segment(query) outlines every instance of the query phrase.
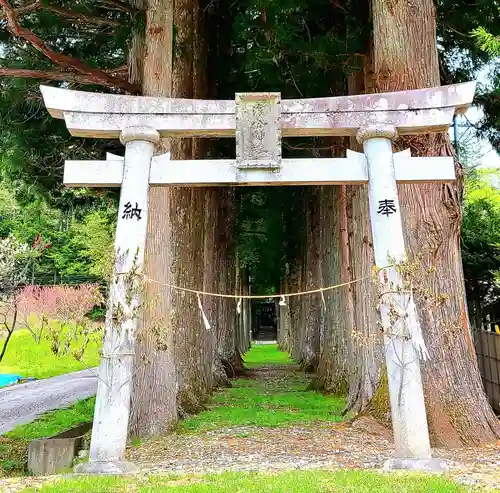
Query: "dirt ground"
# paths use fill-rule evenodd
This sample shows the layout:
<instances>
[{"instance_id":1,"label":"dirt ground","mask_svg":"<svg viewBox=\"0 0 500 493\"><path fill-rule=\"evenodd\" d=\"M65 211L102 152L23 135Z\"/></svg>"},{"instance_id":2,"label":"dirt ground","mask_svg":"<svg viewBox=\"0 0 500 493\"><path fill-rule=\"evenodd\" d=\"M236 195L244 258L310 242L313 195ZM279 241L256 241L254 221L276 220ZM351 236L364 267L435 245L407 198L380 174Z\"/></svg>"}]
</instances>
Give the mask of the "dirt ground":
<instances>
[{"instance_id":1,"label":"dirt ground","mask_svg":"<svg viewBox=\"0 0 500 493\"><path fill-rule=\"evenodd\" d=\"M352 424L348 423L310 427L290 427L278 429L243 427L217 430L196 435L173 435L156 440L147 441L137 448L129 450L129 459L140 465L144 471L151 473L167 472L185 474L232 470L241 471L256 471L318 468L323 469L381 468L386 460L394 455L390 432L369 418L361 418ZM434 448L433 456L442 459L449 468L448 475L461 484L500 490L500 443L490 447L447 450Z\"/></svg>"}]
</instances>

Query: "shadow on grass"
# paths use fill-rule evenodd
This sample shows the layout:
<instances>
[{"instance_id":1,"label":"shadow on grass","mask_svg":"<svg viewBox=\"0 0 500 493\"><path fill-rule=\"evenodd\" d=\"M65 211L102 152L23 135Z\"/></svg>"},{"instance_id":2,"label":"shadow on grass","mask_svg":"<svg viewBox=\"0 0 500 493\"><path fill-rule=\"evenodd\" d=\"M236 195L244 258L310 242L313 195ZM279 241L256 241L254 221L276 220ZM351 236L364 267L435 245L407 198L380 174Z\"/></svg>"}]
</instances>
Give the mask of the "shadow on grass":
<instances>
[{"instance_id":1,"label":"shadow on grass","mask_svg":"<svg viewBox=\"0 0 500 493\"><path fill-rule=\"evenodd\" d=\"M256 345L244 356L245 365L250 368L245 377L232 380L232 387L215 392L210 408L181 422L178 427L179 432L195 432L212 430L220 428L240 426L277 427L292 425L309 425L315 423L330 423L343 421L342 412L346 402L343 397L323 394L314 390L308 390L310 377L299 371L287 353L279 352L276 345Z\"/></svg>"}]
</instances>

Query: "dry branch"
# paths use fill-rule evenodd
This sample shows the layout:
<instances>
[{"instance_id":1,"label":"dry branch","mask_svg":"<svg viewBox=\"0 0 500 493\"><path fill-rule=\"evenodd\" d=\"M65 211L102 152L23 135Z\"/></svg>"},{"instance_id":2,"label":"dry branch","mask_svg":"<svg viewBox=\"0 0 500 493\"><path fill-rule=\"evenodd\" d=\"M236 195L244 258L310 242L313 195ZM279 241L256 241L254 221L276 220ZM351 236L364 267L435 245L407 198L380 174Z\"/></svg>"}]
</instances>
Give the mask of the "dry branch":
<instances>
[{"instance_id":1,"label":"dry branch","mask_svg":"<svg viewBox=\"0 0 500 493\"><path fill-rule=\"evenodd\" d=\"M116 20L98 16L92 16L51 5L42 3L41 0L36 0L31 3L18 8L14 8L12 9L17 17L21 15L43 9L53 12L69 20L77 20L88 24L103 25L112 25L116 26L120 25L120 22ZM0 19L7 19L7 15L5 13L0 15Z\"/></svg>"},{"instance_id":2,"label":"dry branch","mask_svg":"<svg viewBox=\"0 0 500 493\"><path fill-rule=\"evenodd\" d=\"M101 0L101 1L106 7L106 8L120 11L125 12L131 14L135 14L138 10L130 4L127 3L119 0Z\"/></svg>"},{"instance_id":3,"label":"dry branch","mask_svg":"<svg viewBox=\"0 0 500 493\"><path fill-rule=\"evenodd\" d=\"M27 78L32 78L45 80L62 81L72 82L82 84L95 84L110 87L116 87L116 83L113 84L104 82L97 82L94 77L83 74L78 74L70 72L55 71L35 70L19 68L0 68L0 76Z\"/></svg>"},{"instance_id":4,"label":"dry branch","mask_svg":"<svg viewBox=\"0 0 500 493\"><path fill-rule=\"evenodd\" d=\"M51 60L55 64L63 68L73 70L88 77L88 82L106 86L120 88L130 93L139 93L138 87L130 83L124 79L118 78L104 71L91 67L77 59L54 51L40 38L30 30L22 27L17 18L15 9L10 4L8 0L0 0L0 5L2 8L10 31L15 35L23 39Z\"/></svg>"}]
</instances>

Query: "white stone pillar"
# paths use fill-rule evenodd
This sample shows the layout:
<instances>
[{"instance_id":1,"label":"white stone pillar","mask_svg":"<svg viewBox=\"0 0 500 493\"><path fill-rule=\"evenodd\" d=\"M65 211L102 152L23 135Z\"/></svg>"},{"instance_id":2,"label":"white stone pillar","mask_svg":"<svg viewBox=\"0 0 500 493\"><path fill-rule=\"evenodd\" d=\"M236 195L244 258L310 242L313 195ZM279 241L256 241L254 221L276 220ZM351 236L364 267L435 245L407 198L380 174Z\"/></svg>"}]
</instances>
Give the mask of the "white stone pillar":
<instances>
[{"instance_id":1,"label":"white stone pillar","mask_svg":"<svg viewBox=\"0 0 500 493\"><path fill-rule=\"evenodd\" d=\"M384 336L385 353L395 446L395 458L387 462L385 468L398 469L413 469L439 471L443 469L443 465L440 461L432 459L420 367L420 357L426 354L413 298L409 288L404 286L402 277L396 268L389 266L395 262L404 262L406 257L401 216L394 168L392 142L397 136L396 130L390 126L379 125L360 129L357 136L358 141L363 144L368 165L369 187L369 202L375 261L379 274L379 281L381 290L380 307L381 319ZM395 311L400 314L395 316Z\"/></svg>"},{"instance_id":2,"label":"white stone pillar","mask_svg":"<svg viewBox=\"0 0 500 493\"><path fill-rule=\"evenodd\" d=\"M134 355L134 344L143 286L141 275L143 268L148 215L148 195L150 166L155 145L160 139L159 133L154 129L147 127L130 127L121 132L121 141L126 147L115 243L115 265L114 276L110 287L105 326L105 336L101 361L90 452L90 461L75 468L75 473L96 474L123 474L137 472L137 468L132 464L124 461L129 419Z\"/></svg>"}]
</instances>

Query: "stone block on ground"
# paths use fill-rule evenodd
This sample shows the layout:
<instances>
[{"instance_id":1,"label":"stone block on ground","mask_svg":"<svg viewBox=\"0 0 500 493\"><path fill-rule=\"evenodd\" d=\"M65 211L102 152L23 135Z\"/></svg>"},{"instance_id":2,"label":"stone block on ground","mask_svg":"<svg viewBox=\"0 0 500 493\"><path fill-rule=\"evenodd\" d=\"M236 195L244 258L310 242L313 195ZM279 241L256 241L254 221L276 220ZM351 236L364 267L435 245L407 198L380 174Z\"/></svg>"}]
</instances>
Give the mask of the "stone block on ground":
<instances>
[{"instance_id":1,"label":"stone block on ground","mask_svg":"<svg viewBox=\"0 0 500 493\"><path fill-rule=\"evenodd\" d=\"M82 441L82 437L76 438L54 438L34 440L30 442L28 449L28 468L30 472L39 475L49 475L56 474L72 467L73 461Z\"/></svg>"},{"instance_id":2,"label":"stone block on ground","mask_svg":"<svg viewBox=\"0 0 500 493\"><path fill-rule=\"evenodd\" d=\"M62 432L52 437L34 440L29 443L28 450L28 468L30 472L39 475L53 475L72 468L74 459L82 448L84 441L84 435L91 429L92 423L88 422Z\"/></svg>"}]
</instances>

